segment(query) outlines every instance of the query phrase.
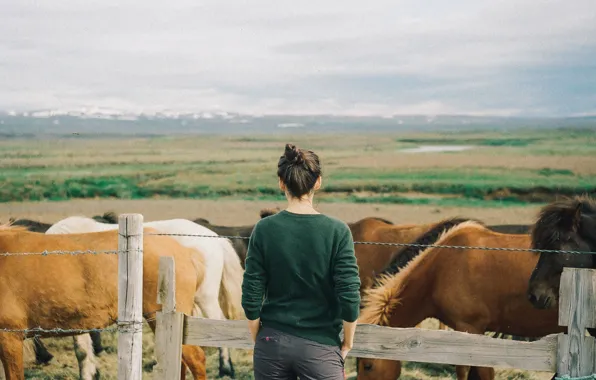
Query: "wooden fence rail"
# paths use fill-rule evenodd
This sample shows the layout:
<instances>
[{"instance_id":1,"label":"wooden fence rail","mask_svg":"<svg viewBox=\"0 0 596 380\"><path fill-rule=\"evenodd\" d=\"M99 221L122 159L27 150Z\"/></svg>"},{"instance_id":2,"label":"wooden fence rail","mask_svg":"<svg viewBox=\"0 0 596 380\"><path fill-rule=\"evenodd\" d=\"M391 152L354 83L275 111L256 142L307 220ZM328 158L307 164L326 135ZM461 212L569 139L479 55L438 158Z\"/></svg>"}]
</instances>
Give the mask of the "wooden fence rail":
<instances>
[{"instance_id":1,"label":"wooden fence rail","mask_svg":"<svg viewBox=\"0 0 596 380\"><path fill-rule=\"evenodd\" d=\"M565 269L561 278L559 322L561 326L569 325L569 334L553 334L533 342L521 342L453 331L428 330L415 328L394 328L371 325L358 325L354 345L350 355L357 357L488 367L514 368L518 369L557 372L559 376L567 375L574 377L591 375L595 370L594 338L585 336L586 327L596 327L596 320L594 296L596 289L596 269ZM181 356L180 345L253 349L246 321L214 320L187 316L176 311L174 298L175 286L173 257L163 257L160 262L160 276L158 300L162 305L162 311L158 314L156 352L158 367L156 379L179 380L180 376L179 365Z\"/></svg>"}]
</instances>

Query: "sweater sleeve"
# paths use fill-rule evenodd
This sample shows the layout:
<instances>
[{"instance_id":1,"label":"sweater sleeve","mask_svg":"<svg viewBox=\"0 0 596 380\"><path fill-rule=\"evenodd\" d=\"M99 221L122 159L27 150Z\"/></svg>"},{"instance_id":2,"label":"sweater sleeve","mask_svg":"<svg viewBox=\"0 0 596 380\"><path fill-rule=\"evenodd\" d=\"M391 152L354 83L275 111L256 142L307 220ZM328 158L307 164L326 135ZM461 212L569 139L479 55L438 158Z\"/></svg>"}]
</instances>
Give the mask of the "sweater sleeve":
<instances>
[{"instance_id":1,"label":"sweater sleeve","mask_svg":"<svg viewBox=\"0 0 596 380\"><path fill-rule=\"evenodd\" d=\"M340 241L333 265L333 276L335 284L335 291L340 303L342 319L347 322L352 322L356 321L359 315L360 305L360 290L361 282L359 276L357 262L355 255L353 239L351 232L347 226L345 226L345 231Z\"/></svg>"},{"instance_id":2,"label":"sweater sleeve","mask_svg":"<svg viewBox=\"0 0 596 380\"><path fill-rule=\"evenodd\" d=\"M258 223L257 223L250 238L245 263L245 271L243 276L242 289L242 306L248 320L254 320L259 318L264 296L266 285L266 273L264 268L263 253L260 244L259 238Z\"/></svg>"}]
</instances>

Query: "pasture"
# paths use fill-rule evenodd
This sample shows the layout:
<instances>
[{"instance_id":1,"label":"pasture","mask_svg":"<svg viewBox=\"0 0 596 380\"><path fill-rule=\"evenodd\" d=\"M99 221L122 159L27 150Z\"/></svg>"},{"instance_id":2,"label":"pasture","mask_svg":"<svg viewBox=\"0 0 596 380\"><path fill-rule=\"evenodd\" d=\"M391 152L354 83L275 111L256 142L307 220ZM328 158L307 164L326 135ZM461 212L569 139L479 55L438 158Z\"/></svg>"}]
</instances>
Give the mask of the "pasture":
<instances>
[{"instance_id":1,"label":"pasture","mask_svg":"<svg viewBox=\"0 0 596 380\"><path fill-rule=\"evenodd\" d=\"M396 223L429 223L451 216L473 217L490 224L533 223L538 207L560 195L596 193L596 138L593 131L529 130L506 133L500 132L391 135L371 135L271 137L214 137L114 139L6 140L0 142L0 223L10 217L35 219L51 223L71 215L97 215L109 211L145 214L146 221L171 218L204 218L217 225L239 225L255 223L262 208L283 206L275 176L276 163L286 140L317 151L323 160L324 191L318 198L320 210L348 222L371 216L384 217ZM56 356L48 366L36 366L32 349L26 349L26 379L76 379L79 371L70 338L44 339L47 349ZM451 379L455 377L454 366L416 363L407 363L401 379ZM104 379L116 379L117 337L115 333L103 333L102 338L106 351L98 357ZM231 350L238 379L251 379L251 356L249 351ZM144 378L151 379L154 360L152 333L146 325L144 332ZM550 379L551 374L509 370L497 372L497 379ZM428 145L467 146L466 150L444 152L410 153L404 150ZM208 349L208 378L215 378L217 373L217 349ZM348 359L347 373L355 372L355 359ZM436 321L428 320L424 327L436 328Z\"/></svg>"},{"instance_id":2,"label":"pasture","mask_svg":"<svg viewBox=\"0 0 596 380\"><path fill-rule=\"evenodd\" d=\"M402 204L444 206L507 207L552 200L556 196L595 191L596 185L596 135L593 130L523 130L515 132L502 132L383 135L314 135L278 137L224 137L220 136L164 137L129 139L85 139L77 137L41 140L16 139L0 141L0 202L50 200L116 198L122 199L175 198L260 200L281 200L275 177L275 164L288 138L298 145L314 149L323 157L325 185L319 202ZM407 149L436 146L465 146L470 148L462 151L411 153Z\"/></svg>"}]
</instances>

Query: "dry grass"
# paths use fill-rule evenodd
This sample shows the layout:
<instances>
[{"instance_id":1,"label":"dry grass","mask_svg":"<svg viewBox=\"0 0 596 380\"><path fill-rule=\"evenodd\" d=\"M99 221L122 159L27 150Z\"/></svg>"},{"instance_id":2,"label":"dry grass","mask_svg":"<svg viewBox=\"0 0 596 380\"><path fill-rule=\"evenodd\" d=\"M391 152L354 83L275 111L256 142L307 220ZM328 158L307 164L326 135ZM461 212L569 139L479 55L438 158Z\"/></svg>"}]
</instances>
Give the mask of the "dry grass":
<instances>
[{"instance_id":1,"label":"dry grass","mask_svg":"<svg viewBox=\"0 0 596 380\"><path fill-rule=\"evenodd\" d=\"M241 161L263 163L270 167L279 158L286 140L274 137L266 138L240 138L203 136L177 139L159 138L128 139L122 140L86 140L72 139L45 141L0 141L0 168L95 166L140 163L190 163L214 161L230 162ZM545 168L566 169L579 174L596 174L596 155L585 154L584 150L594 139L571 139L573 147L582 143L584 149L575 149L576 154L553 155L541 154L540 147L554 149L565 144L559 135L549 135L550 139L529 147L508 147L480 146L476 149L464 152L417 154L400 153L399 149L418 145L399 142L399 136L359 135L335 136L323 135L314 137L309 136L292 138L292 142L316 151L324 158L324 162L330 170L343 167L351 167L401 169L415 169L476 167L532 170ZM458 140L465 144L465 135Z\"/></svg>"},{"instance_id":2,"label":"dry grass","mask_svg":"<svg viewBox=\"0 0 596 380\"><path fill-rule=\"evenodd\" d=\"M25 354L26 368L26 379L45 380L55 379L65 380L78 379L78 367L72 346L72 339L68 338L55 339L51 338L43 340L47 347L56 356L48 366L39 366L35 364L32 348L27 348ZM454 366L428 363L411 363L405 363L401 379L410 380L424 380L455 379ZM101 379L112 380L117 378L117 334L111 332L103 334L102 339L107 350L99 356ZM232 350L232 356L236 371L236 379L245 380L253 379L252 372L252 351L238 350ZM149 380L153 379L154 351L154 343L152 331L145 325L143 340L144 355L143 360L143 378ZM549 373L532 373L524 371L505 369L497 369L496 379L527 380L547 380L553 375ZM216 348L205 348L208 366L208 379L216 379L218 372L218 356ZM346 363L346 373L355 374L355 359L349 358ZM423 324L423 328L437 328L437 320L428 320ZM229 380L228 377L221 380Z\"/></svg>"},{"instance_id":3,"label":"dry grass","mask_svg":"<svg viewBox=\"0 0 596 380\"><path fill-rule=\"evenodd\" d=\"M276 201L207 200L169 199L131 200L97 199L95 200L76 200L60 202L20 202L0 203L0 221L7 221L10 217L19 218L27 218L52 223L69 216L76 215L90 216L102 214L107 211L114 211L118 213L142 213L147 221L154 220L177 218L195 219L200 217L205 218L215 224L228 225L238 225L253 224L259 219L259 211L264 208L272 208L284 206L284 202ZM391 220L397 223L428 223L452 216L458 216L478 218L489 224L504 224L533 223L539 207L511 207L502 209L462 207L442 207L378 204L320 203L317 207L323 212L349 222L373 215Z\"/></svg>"}]
</instances>

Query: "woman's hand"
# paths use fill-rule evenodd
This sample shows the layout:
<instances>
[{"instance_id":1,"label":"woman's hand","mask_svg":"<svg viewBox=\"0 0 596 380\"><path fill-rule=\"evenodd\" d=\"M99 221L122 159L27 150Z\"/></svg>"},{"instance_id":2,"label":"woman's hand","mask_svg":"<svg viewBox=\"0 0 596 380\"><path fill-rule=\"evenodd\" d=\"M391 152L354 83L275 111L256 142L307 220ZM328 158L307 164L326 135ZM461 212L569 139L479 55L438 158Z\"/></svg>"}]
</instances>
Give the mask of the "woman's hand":
<instances>
[{"instance_id":1,"label":"woman's hand","mask_svg":"<svg viewBox=\"0 0 596 380\"><path fill-rule=\"evenodd\" d=\"M256 339L260 328L260 318L258 318L254 320L248 320L248 323L249 329L253 343L256 343Z\"/></svg>"},{"instance_id":2,"label":"woman's hand","mask_svg":"<svg viewBox=\"0 0 596 380\"><path fill-rule=\"evenodd\" d=\"M341 353L342 357L344 360L345 361L348 354L352 348L352 345L348 345L344 342L342 345L341 349Z\"/></svg>"}]
</instances>

